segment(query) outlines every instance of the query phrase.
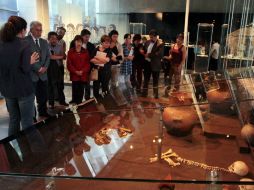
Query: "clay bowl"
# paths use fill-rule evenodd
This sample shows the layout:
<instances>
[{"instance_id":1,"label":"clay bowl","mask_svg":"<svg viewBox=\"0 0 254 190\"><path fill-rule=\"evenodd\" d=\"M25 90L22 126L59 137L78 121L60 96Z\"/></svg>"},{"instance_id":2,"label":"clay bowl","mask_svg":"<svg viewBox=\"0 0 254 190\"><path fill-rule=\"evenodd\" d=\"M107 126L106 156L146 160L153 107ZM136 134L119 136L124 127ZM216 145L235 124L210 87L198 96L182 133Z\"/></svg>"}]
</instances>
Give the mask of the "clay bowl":
<instances>
[{"instance_id":1,"label":"clay bowl","mask_svg":"<svg viewBox=\"0 0 254 190\"><path fill-rule=\"evenodd\" d=\"M187 106L183 106L185 107L168 107L164 109L163 116L162 115L163 122L169 134L176 136L185 136L191 133L192 130L195 125L199 123L199 120L195 109L193 106L189 107Z\"/></svg>"}]
</instances>

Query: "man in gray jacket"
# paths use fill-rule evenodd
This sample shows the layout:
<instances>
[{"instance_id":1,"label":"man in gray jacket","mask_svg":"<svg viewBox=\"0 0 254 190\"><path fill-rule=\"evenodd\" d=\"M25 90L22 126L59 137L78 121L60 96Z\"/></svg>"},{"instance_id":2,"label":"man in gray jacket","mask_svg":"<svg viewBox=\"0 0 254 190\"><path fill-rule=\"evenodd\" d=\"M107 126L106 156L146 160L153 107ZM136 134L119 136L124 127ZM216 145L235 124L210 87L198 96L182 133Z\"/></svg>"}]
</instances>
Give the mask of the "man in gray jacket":
<instances>
[{"instance_id":1,"label":"man in gray jacket","mask_svg":"<svg viewBox=\"0 0 254 190\"><path fill-rule=\"evenodd\" d=\"M48 117L49 116L47 112L47 78L48 80L47 73L47 69L49 65L50 61L50 56L49 49L47 41L41 38L42 30L42 25L41 23L37 21L33 21L30 25L30 33L26 38L27 41L31 44L31 48L32 52L36 52L38 53L40 57L38 62L32 65L32 70L31 74L32 80L34 84L35 92L37 103L37 107L39 115L40 116L44 117Z\"/></svg>"}]
</instances>

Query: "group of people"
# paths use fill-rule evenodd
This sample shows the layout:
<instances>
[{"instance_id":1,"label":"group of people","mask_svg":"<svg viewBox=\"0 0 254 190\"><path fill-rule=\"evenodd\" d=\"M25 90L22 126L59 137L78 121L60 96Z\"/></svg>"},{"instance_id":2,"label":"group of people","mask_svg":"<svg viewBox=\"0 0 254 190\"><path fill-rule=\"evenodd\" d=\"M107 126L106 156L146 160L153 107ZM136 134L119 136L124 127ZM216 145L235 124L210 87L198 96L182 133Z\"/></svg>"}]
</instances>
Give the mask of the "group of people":
<instances>
[{"instance_id":1,"label":"group of people","mask_svg":"<svg viewBox=\"0 0 254 190\"><path fill-rule=\"evenodd\" d=\"M16 16L11 16L1 30L0 37L0 91L5 98L7 108L10 116L9 131L9 135L14 134L20 130L20 122L23 130L33 124L36 113L34 104L35 96L37 101L37 110L39 116L48 116L47 109L54 109L56 98L61 105L67 106L64 93L64 62L66 62L72 84L72 99L70 103L80 104L83 100L83 96L87 100L91 98L91 79L93 83L93 96L97 99L101 99L109 94L109 90L118 86L119 78L123 78L127 86L136 90L137 94L144 97L148 96L149 82L152 75L153 81L153 94L154 98L159 98L159 91L158 87L160 72L162 68L161 60L165 59L171 61L171 67L169 77L169 86L166 87L165 96L167 96L170 90L173 75L175 79L174 91L178 91L180 87L180 78L182 66L185 62L186 52L183 42L183 34L177 36L176 44L172 45L169 56L164 56L164 45L159 38L156 30L150 30L149 35L150 39L146 41L142 41L142 36L136 33L133 37L128 33L124 35L124 43L120 44L118 40L119 35L117 30L113 30L107 35L101 37L100 43L97 47L89 41L91 33L88 29L83 29L80 35L76 35L71 43L68 52L66 49L66 44L63 38L66 31L63 27L59 27L56 32L54 31L49 32L47 40L41 38L42 30L42 24L37 21L31 22L28 36L26 36L27 23L23 18Z\"/></svg>"}]
</instances>

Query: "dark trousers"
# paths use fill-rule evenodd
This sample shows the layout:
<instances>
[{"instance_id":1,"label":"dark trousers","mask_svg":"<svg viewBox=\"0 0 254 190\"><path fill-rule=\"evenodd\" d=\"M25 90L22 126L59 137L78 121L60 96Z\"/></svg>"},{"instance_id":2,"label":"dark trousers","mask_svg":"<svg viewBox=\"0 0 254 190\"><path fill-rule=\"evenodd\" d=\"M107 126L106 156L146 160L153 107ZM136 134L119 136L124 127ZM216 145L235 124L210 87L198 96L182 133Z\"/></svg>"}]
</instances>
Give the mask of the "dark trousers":
<instances>
[{"instance_id":1,"label":"dark trousers","mask_svg":"<svg viewBox=\"0 0 254 190\"><path fill-rule=\"evenodd\" d=\"M47 101L48 97L47 90L48 92L47 88L47 85L48 81L46 80L47 81L43 81L40 79L36 82L34 82L35 93L37 102L37 107L39 114L39 116L47 114Z\"/></svg>"},{"instance_id":2,"label":"dark trousers","mask_svg":"<svg viewBox=\"0 0 254 190\"><path fill-rule=\"evenodd\" d=\"M63 79L62 81L63 73L63 66L58 66L57 63L51 63L48 69L48 94L49 104L53 106L54 106L55 95L55 91L57 91L59 103L61 104L65 103L64 86Z\"/></svg>"},{"instance_id":3,"label":"dark trousers","mask_svg":"<svg viewBox=\"0 0 254 190\"><path fill-rule=\"evenodd\" d=\"M103 69L99 69L98 74L98 80L93 82L93 90L94 96L95 98L99 98L99 93L100 87L102 88L102 92L103 94L107 94L109 91L109 83L111 76L111 72L109 69L108 71Z\"/></svg>"},{"instance_id":4,"label":"dark trousers","mask_svg":"<svg viewBox=\"0 0 254 190\"><path fill-rule=\"evenodd\" d=\"M170 70L170 62L165 60L163 62L164 79L164 84L167 85L169 84L169 81L167 77L169 76Z\"/></svg>"},{"instance_id":5,"label":"dark trousers","mask_svg":"<svg viewBox=\"0 0 254 190\"><path fill-rule=\"evenodd\" d=\"M10 120L9 121L9 129L8 134L9 136L18 133L22 128L22 130L32 126L33 125L34 107L34 94L31 94L30 96L19 98L9 98L7 97L5 98L7 109L9 113Z\"/></svg>"},{"instance_id":6,"label":"dark trousers","mask_svg":"<svg viewBox=\"0 0 254 190\"><path fill-rule=\"evenodd\" d=\"M209 67L209 71L213 70L211 71L217 71L218 67L218 59L215 59L211 57L210 60Z\"/></svg>"},{"instance_id":7,"label":"dark trousers","mask_svg":"<svg viewBox=\"0 0 254 190\"><path fill-rule=\"evenodd\" d=\"M174 86L175 90L179 91L180 87L181 77L182 65L175 64L171 64L170 70L169 73L169 84L167 88L168 92L171 88L172 81L173 75L174 77L175 82Z\"/></svg>"},{"instance_id":8,"label":"dark trousers","mask_svg":"<svg viewBox=\"0 0 254 190\"><path fill-rule=\"evenodd\" d=\"M59 92L63 95L61 100L60 98L59 100L60 103L65 103L64 87L64 73L65 75L64 70L64 66L63 65L59 67L60 72L59 85L59 90L62 92Z\"/></svg>"},{"instance_id":9,"label":"dark trousers","mask_svg":"<svg viewBox=\"0 0 254 190\"><path fill-rule=\"evenodd\" d=\"M148 94L148 87L151 76L152 76L153 80L153 89L154 97L158 98L158 87L159 77L160 71L152 71L150 66L146 66L144 70L144 79L143 92L143 96L147 96Z\"/></svg>"},{"instance_id":10,"label":"dark trousers","mask_svg":"<svg viewBox=\"0 0 254 190\"><path fill-rule=\"evenodd\" d=\"M90 86L88 82L80 81L72 81L72 101L77 104L78 104L82 103L84 94L84 89L85 91L85 98L87 101L90 97Z\"/></svg>"},{"instance_id":11,"label":"dark trousers","mask_svg":"<svg viewBox=\"0 0 254 190\"><path fill-rule=\"evenodd\" d=\"M142 74L143 69L141 65L137 64L134 63L132 66L132 74L130 79L131 81L132 86L135 87L136 87L137 91L140 91L141 89L142 82L142 78L143 72Z\"/></svg>"}]
</instances>

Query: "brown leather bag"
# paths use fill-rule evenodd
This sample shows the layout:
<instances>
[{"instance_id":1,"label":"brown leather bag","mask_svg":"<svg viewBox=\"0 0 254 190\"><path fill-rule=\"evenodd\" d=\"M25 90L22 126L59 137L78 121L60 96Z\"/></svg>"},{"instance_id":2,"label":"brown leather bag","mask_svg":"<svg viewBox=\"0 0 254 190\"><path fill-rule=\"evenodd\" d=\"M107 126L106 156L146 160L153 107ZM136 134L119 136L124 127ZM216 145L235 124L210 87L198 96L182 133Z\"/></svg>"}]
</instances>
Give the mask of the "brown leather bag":
<instances>
[{"instance_id":1,"label":"brown leather bag","mask_svg":"<svg viewBox=\"0 0 254 190\"><path fill-rule=\"evenodd\" d=\"M98 69L93 68L91 71L90 76L90 81L97 81L98 79Z\"/></svg>"}]
</instances>

